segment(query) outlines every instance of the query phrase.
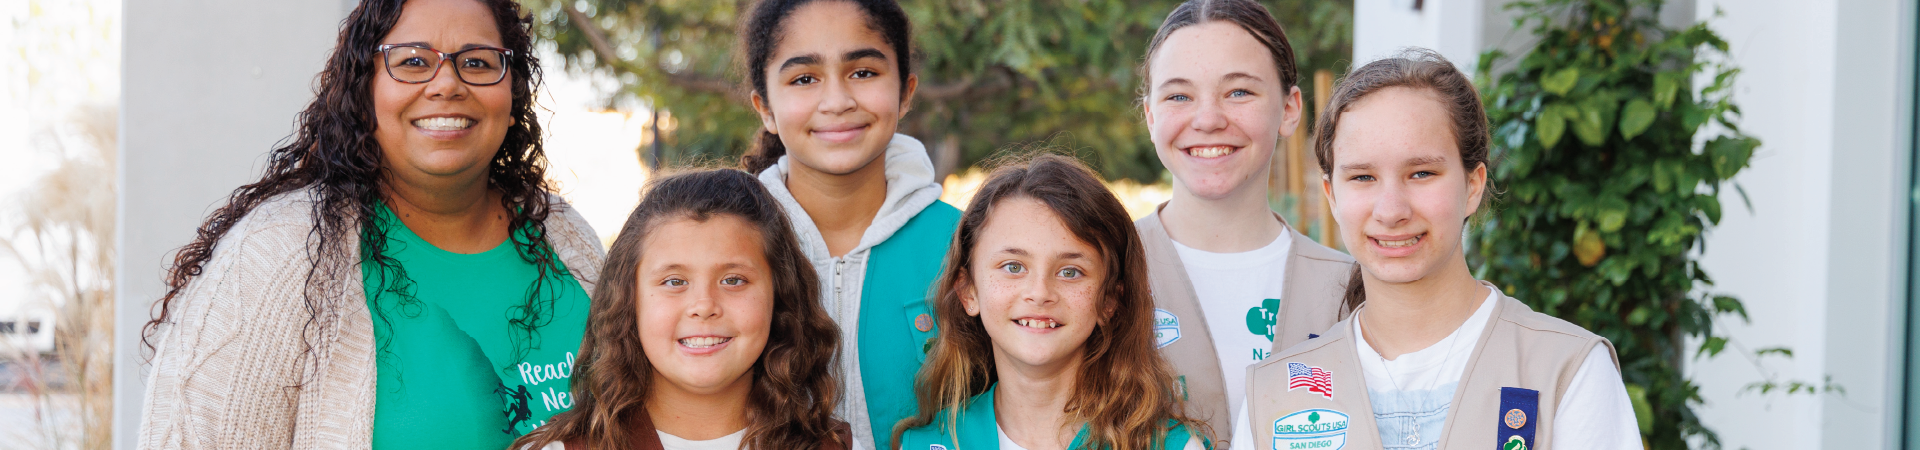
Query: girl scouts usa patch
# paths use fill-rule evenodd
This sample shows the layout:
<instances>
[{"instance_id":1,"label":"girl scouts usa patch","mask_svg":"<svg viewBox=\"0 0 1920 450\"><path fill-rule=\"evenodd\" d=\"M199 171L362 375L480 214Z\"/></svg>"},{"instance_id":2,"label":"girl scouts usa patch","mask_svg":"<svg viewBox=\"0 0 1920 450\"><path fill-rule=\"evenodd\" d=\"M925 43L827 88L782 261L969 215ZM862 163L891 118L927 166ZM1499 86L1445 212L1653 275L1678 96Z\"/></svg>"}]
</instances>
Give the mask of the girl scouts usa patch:
<instances>
[{"instance_id":1,"label":"girl scouts usa patch","mask_svg":"<svg viewBox=\"0 0 1920 450\"><path fill-rule=\"evenodd\" d=\"M1349 421L1348 414L1328 409L1308 409L1289 414L1274 421L1272 433L1272 450L1338 450L1344 447Z\"/></svg>"},{"instance_id":2,"label":"girl scouts usa patch","mask_svg":"<svg viewBox=\"0 0 1920 450\"><path fill-rule=\"evenodd\" d=\"M1167 310L1161 309L1154 309L1154 333L1156 341L1156 348L1162 348L1175 342L1182 337L1178 317Z\"/></svg>"}]
</instances>

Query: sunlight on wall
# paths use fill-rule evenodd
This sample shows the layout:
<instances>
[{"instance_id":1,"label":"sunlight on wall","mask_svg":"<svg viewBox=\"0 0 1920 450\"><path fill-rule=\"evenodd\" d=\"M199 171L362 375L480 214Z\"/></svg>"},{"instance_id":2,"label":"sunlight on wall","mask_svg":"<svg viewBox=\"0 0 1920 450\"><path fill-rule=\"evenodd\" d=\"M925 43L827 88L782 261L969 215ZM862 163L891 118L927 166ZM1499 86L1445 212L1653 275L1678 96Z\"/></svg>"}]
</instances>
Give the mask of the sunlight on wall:
<instances>
[{"instance_id":1,"label":"sunlight on wall","mask_svg":"<svg viewBox=\"0 0 1920 450\"><path fill-rule=\"evenodd\" d=\"M1171 186L1165 183L1144 185L1128 180L1102 181L1121 202L1131 217L1136 220L1149 214L1160 204L1171 198ZM949 175L943 182L943 191L941 200L965 211L969 203L986 179L988 173L977 168L971 168L961 173Z\"/></svg>"}]
</instances>

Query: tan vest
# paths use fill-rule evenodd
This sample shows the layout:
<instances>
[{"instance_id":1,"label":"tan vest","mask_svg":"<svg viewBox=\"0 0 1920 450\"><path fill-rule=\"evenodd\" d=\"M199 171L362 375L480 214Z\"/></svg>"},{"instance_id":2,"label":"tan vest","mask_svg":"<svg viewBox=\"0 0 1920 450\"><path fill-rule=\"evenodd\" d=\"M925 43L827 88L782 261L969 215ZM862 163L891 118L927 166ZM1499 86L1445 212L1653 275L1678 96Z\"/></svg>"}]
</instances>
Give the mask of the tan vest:
<instances>
[{"instance_id":1,"label":"tan vest","mask_svg":"<svg viewBox=\"0 0 1920 450\"><path fill-rule=\"evenodd\" d=\"M1182 386L1188 416L1205 424L1210 428L1218 448L1229 448L1231 432L1230 410L1239 406L1228 404L1223 371L1238 368L1222 368L1194 287L1170 236L1157 214L1164 203L1151 214L1134 222L1144 244L1151 286L1156 308L1156 334L1162 355L1172 366ZM1347 314L1343 304L1344 288L1354 264L1348 255L1319 244L1288 227L1287 232L1292 240L1284 269L1283 294L1273 327L1274 341L1271 350L1276 352L1308 339L1310 333L1320 333ZM1238 328L1242 323L1220 324Z\"/></svg>"},{"instance_id":2,"label":"tan vest","mask_svg":"<svg viewBox=\"0 0 1920 450\"><path fill-rule=\"evenodd\" d=\"M1614 351L1609 341L1568 322L1537 312L1496 290L1497 302L1486 329L1482 332L1452 400L1440 438L1439 449L1542 449L1550 441L1555 411L1576 372L1595 346L1605 346L1611 356ZM1248 419L1258 450L1318 450L1382 448L1358 354L1350 318L1335 325L1325 335L1275 354L1248 369ZM1536 408L1530 413L1516 412L1502 405L1503 387L1537 391ZM1301 380L1290 376L1289 362L1327 373L1326 395L1311 385L1311 375ZM1506 447L1514 432L1532 432L1523 447Z\"/></svg>"}]
</instances>

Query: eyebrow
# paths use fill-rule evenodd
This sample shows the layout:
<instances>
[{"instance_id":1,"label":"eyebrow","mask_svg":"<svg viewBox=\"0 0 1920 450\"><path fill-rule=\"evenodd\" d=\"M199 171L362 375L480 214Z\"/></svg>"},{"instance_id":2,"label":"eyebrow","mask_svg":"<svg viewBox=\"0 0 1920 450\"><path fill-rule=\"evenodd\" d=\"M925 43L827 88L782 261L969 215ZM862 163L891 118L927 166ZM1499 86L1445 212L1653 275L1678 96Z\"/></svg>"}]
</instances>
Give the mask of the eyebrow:
<instances>
[{"instance_id":1,"label":"eyebrow","mask_svg":"<svg viewBox=\"0 0 1920 450\"><path fill-rule=\"evenodd\" d=\"M1405 165L1410 166L1419 166L1439 164L1447 162L1446 157L1432 156L1417 156L1406 160ZM1339 166L1341 170L1360 171L1372 169L1373 165L1370 163L1352 163Z\"/></svg>"},{"instance_id":2,"label":"eyebrow","mask_svg":"<svg viewBox=\"0 0 1920 450\"><path fill-rule=\"evenodd\" d=\"M999 250L999 253L1004 253L1019 256L1032 256L1030 252L1016 247L1007 247ZM1086 254L1075 252L1066 252L1058 255L1058 259L1066 260L1067 259L1076 259L1085 260L1089 259Z\"/></svg>"},{"instance_id":3,"label":"eyebrow","mask_svg":"<svg viewBox=\"0 0 1920 450\"><path fill-rule=\"evenodd\" d=\"M416 41L414 42L407 42L392 44L388 45L405 46L413 46L434 49L429 43L425 42ZM494 46L474 43L469 43L461 46L459 50L463 51L468 49L486 47L492 47Z\"/></svg>"},{"instance_id":4,"label":"eyebrow","mask_svg":"<svg viewBox=\"0 0 1920 450\"><path fill-rule=\"evenodd\" d=\"M844 61L853 61L870 58L874 59L878 59L883 61L887 59L885 54L878 49L870 48L865 48L848 52L844 56Z\"/></svg>"},{"instance_id":5,"label":"eyebrow","mask_svg":"<svg viewBox=\"0 0 1920 450\"><path fill-rule=\"evenodd\" d=\"M1233 72L1222 76L1222 81L1247 80L1257 82L1262 82L1263 79L1254 75L1242 72Z\"/></svg>"},{"instance_id":6,"label":"eyebrow","mask_svg":"<svg viewBox=\"0 0 1920 450\"><path fill-rule=\"evenodd\" d=\"M816 65L821 63L821 57L817 54L806 54L787 59L779 66L778 71L783 71L793 66Z\"/></svg>"},{"instance_id":7,"label":"eyebrow","mask_svg":"<svg viewBox=\"0 0 1920 450\"><path fill-rule=\"evenodd\" d=\"M1191 81L1184 78L1172 78L1160 84L1158 87L1162 89L1167 88L1169 86L1177 84L1186 85L1190 85L1194 84Z\"/></svg>"},{"instance_id":8,"label":"eyebrow","mask_svg":"<svg viewBox=\"0 0 1920 450\"><path fill-rule=\"evenodd\" d=\"M650 269L646 272L653 273L683 271L690 271L692 267L679 263L674 263L664 266ZM730 262L719 265L719 268L724 270L739 269L753 269L752 265L738 262Z\"/></svg>"}]
</instances>

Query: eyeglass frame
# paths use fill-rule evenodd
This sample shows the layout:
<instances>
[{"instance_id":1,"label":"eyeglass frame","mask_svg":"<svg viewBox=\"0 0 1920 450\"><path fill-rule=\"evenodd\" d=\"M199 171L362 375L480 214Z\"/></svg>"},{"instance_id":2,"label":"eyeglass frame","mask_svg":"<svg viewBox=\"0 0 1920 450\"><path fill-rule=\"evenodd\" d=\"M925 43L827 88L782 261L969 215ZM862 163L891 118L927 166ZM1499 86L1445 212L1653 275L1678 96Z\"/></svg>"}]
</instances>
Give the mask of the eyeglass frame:
<instances>
[{"instance_id":1,"label":"eyeglass frame","mask_svg":"<svg viewBox=\"0 0 1920 450\"><path fill-rule=\"evenodd\" d=\"M456 79L469 85L476 86L489 86L496 85L504 81L510 68L504 66L515 56L513 50L496 47L484 46L471 47L451 53L442 52L430 47L410 43L408 44L384 44L376 47L375 52L381 56L380 61L390 78L398 82L409 84L422 84L430 82L437 77L439 70L444 63L463 53L478 50L491 50L501 52L503 56L502 67L502 74L499 79L489 83L476 83L466 80L456 66L455 73ZM392 73L392 68L387 56L387 52L396 48L411 48L429 51L438 54L440 58L426 80L418 81L410 81L404 80Z\"/></svg>"}]
</instances>

